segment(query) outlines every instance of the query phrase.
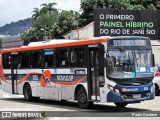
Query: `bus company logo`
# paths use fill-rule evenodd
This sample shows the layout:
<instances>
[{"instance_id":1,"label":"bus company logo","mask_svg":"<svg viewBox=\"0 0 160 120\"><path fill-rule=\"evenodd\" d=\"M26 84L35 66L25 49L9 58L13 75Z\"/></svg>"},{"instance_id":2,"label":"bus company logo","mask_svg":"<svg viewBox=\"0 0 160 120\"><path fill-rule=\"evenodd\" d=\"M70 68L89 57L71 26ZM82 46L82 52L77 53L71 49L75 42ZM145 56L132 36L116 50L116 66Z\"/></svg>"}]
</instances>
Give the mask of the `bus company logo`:
<instances>
[{"instance_id":1,"label":"bus company logo","mask_svg":"<svg viewBox=\"0 0 160 120\"><path fill-rule=\"evenodd\" d=\"M125 92L133 92L138 91L138 88L122 88L122 91Z\"/></svg>"},{"instance_id":2,"label":"bus company logo","mask_svg":"<svg viewBox=\"0 0 160 120\"><path fill-rule=\"evenodd\" d=\"M58 81L72 81L73 79L73 75L58 75L57 78Z\"/></svg>"}]
</instances>

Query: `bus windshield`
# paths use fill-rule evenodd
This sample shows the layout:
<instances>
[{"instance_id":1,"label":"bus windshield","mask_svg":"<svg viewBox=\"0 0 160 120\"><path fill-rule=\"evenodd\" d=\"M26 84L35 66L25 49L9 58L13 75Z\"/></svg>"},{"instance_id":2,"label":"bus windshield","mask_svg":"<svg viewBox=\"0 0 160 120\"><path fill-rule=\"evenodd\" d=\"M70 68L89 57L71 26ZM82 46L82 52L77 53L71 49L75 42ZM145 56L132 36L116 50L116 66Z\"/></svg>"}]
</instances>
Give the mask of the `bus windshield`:
<instances>
[{"instance_id":1,"label":"bus windshield","mask_svg":"<svg viewBox=\"0 0 160 120\"><path fill-rule=\"evenodd\" d=\"M149 77L153 76L153 70L151 56L151 50L145 49L129 50L123 49L122 47L118 49L114 49L108 50L108 62L107 73L109 77L114 78L134 78L145 77Z\"/></svg>"}]
</instances>

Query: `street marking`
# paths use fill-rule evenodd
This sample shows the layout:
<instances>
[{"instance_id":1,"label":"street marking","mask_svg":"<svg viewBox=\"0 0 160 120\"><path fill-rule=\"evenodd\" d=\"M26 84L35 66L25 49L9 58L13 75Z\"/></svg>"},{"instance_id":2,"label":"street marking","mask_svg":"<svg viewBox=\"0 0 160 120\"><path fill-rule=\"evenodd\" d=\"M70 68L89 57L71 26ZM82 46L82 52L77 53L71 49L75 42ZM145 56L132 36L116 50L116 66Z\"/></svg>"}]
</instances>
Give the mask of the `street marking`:
<instances>
[{"instance_id":1,"label":"street marking","mask_svg":"<svg viewBox=\"0 0 160 120\"><path fill-rule=\"evenodd\" d=\"M54 117L54 120L60 120L58 117Z\"/></svg>"},{"instance_id":2,"label":"street marking","mask_svg":"<svg viewBox=\"0 0 160 120\"><path fill-rule=\"evenodd\" d=\"M14 97L19 98L24 98L24 96L22 95L12 95L4 94L0 94L2 97L3 98L16 98Z\"/></svg>"},{"instance_id":3,"label":"street marking","mask_svg":"<svg viewBox=\"0 0 160 120\"><path fill-rule=\"evenodd\" d=\"M148 108L146 109L155 110L160 110L160 108Z\"/></svg>"},{"instance_id":4,"label":"street marking","mask_svg":"<svg viewBox=\"0 0 160 120\"><path fill-rule=\"evenodd\" d=\"M22 95L17 95L15 96L24 98L24 96Z\"/></svg>"},{"instance_id":5,"label":"street marking","mask_svg":"<svg viewBox=\"0 0 160 120\"><path fill-rule=\"evenodd\" d=\"M11 96L7 95L1 95L6 98L11 98Z\"/></svg>"}]
</instances>

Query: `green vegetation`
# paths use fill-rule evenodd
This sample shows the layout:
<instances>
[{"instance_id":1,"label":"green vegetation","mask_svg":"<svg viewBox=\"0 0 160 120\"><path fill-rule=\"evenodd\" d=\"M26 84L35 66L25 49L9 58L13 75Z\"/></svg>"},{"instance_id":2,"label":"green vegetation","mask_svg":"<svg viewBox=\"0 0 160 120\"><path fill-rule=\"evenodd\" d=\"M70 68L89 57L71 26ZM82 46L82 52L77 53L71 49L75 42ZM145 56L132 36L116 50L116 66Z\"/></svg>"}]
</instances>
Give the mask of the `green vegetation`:
<instances>
[{"instance_id":1,"label":"green vegetation","mask_svg":"<svg viewBox=\"0 0 160 120\"><path fill-rule=\"evenodd\" d=\"M134 9L138 10L145 9L151 9L155 10L156 9L160 9L160 0L82 0L81 7L81 14L77 12L73 11L57 10L55 7L56 3L54 3L42 4L40 9L38 8L34 8L32 17L33 21L32 23L32 27L27 30L22 34L21 35L25 45L26 45L30 42L43 40L44 35L49 37L47 38L63 38L62 35L67 32L73 29L76 29L80 27L84 26L93 21L93 13L94 9L99 8L103 8L122 9L129 9L133 10ZM118 25L120 24L118 23L114 23Z\"/></svg>"},{"instance_id":2,"label":"green vegetation","mask_svg":"<svg viewBox=\"0 0 160 120\"><path fill-rule=\"evenodd\" d=\"M42 4L40 10L39 8L35 8L33 9L33 13L32 17L33 19L32 23L32 27L27 30L22 34L21 35L25 45L26 45L30 42L37 41L42 41L44 36L46 36L49 38L63 38L63 34L73 29L76 29L79 25L80 18L80 14L77 12L70 10L72 11L67 11L63 10L59 11L60 10L55 9L55 5L57 5L57 4L53 2L54 3Z\"/></svg>"}]
</instances>

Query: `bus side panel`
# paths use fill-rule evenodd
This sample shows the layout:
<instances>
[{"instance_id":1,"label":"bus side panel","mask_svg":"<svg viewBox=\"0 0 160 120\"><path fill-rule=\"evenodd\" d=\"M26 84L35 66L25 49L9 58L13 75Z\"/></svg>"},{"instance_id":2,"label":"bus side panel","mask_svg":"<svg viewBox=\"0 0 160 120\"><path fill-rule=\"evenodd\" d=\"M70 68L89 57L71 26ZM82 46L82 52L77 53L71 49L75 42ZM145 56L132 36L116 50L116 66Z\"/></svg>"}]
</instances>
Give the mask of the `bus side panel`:
<instances>
[{"instance_id":1,"label":"bus side panel","mask_svg":"<svg viewBox=\"0 0 160 120\"><path fill-rule=\"evenodd\" d=\"M4 91L12 94L12 88L10 83L5 83L7 82L2 81L2 90ZM10 79L9 82L11 82Z\"/></svg>"},{"instance_id":2,"label":"bus side panel","mask_svg":"<svg viewBox=\"0 0 160 120\"><path fill-rule=\"evenodd\" d=\"M18 85L17 84L18 94L23 95L23 89L24 83L22 83Z\"/></svg>"},{"instance_id":3,"label":"bus side panel","mask_svg":"<svg viewBox=\"0 0 160 120\"><path fill-rule=\"evenodd\" d=\"M50 99L53 100L51 99L55 100L59 100L59 89L53 86L48 86L47 88L47 86L42 89L44 89L43 92L43 98L46 99ZM42 98L42 97L41 96L41 98Z\"/></svg>"},{"instance_id":4,"label":"bus side panel","mask_svg":"<svg viewBox=\"0 0 160 120\"><path fill-rule=\"evenodd\" d=\"M4 77L6 78L3 78L7 80L2 80L2 90L9 93L12 93L12 89L11 78L11 70L10 69L6 69L2 72L4 73L8 73L3 75L5 76Z\"/></svg>"},{"instance_id":5,"label":"bus side panel","mask_svg":"<svg viewBox=\"0 0 160 120\"><path fill-rule=\"evenodd\" d=\"M17 84L18 94L23 95L23 90L25 83L29 83L30 87L31 85L32 95L34 97L39 97L38 94L37 82L33 81L32 82L28 81L27 81L23 83L22 83L18 85Z\"/></svg>"},{"instance_id":6,"label":"bus side panel","mask_svg":"<svg viewBox=\"0 0 160 120\"><path fill-rule=\"evenodd\" d=\"M72 86L63 86L61 87L62 91L62 99L69 100L74 100L74 87Z\"/></svg>"},{"instance_id":7,"label":"bus side panel","mask_svg":"<svg viewBox=\"0 0 160 120\"><path fill-rule=\"evenodd\" d=\"M35 72L39 73L43 70L39 69L31 69L33 70L29 69L28 70L26 69L18 69L18 83L17 87L18 91L19 94L23 94L23 90L25 83L29 83L29 84L31 87L32 92L32 96L33 96L37 97L38 95L38 85L40 81L40 77L41 75L40 74L36 74ZM19 80L20 82L27 74L31 74L25 79L24 80L21 84L21 81L19 84Z\"/></svg>"},{"instance_id":8,"label":"bus side panel","mask_svg":"<svg viewBox=\"0 0 160 120\"><path fill-rule=\"evenodd\" d=\"M86 70L87 72L86 68L72 68L68 69L64 68L66 69L59 68L61 69L51 70L51 72L53 76L52 75L51 86L53 82L54 84L55 82L55 86L52 86L52 89L56 88L55 91L57 91L58 95L57 97L53 96L53 99L60 100L74 100L75 98L75 89L78 84L81 84L87 81L86 74ZM51 92L55 94L57 93ZM50 85L46 86L49 87L49 86ZM80 73L81 71L81 75ZM50 91L52 91L51 89Z\"/></svg>"}]
</instances>

